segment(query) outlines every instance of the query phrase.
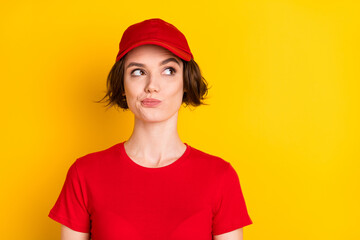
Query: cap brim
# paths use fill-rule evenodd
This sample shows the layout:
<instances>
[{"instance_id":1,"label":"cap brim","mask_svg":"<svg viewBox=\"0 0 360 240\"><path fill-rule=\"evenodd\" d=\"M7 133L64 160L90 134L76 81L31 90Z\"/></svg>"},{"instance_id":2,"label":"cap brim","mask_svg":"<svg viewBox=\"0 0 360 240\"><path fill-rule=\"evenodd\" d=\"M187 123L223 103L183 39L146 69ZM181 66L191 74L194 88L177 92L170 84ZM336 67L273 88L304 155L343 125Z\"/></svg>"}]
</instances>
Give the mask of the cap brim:
<instances>
[{"instance_id":1,"label":"cap brim","mask_svg":"<svg viewBox=\"0 0 360 240\"><path fill-rule=\"evenodd\" d=\"M129 47L125 50L119 53L116 58L116 61L120 60L123 56L131 50L139 46L150 44L157 45L163 47L182 59L186 61L190 61L193 57L192 54L182 50L174 46L155 40L147 40L145 41L141 41L134 44Z\"/></svg>"}]
</instances>

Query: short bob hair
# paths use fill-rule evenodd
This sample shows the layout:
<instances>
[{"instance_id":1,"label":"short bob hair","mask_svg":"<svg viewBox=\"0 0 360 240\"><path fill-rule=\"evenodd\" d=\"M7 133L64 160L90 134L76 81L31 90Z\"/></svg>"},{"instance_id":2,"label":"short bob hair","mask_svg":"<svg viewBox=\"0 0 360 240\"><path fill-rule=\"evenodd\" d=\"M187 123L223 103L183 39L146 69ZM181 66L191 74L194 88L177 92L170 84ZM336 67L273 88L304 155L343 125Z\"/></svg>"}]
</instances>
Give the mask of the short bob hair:
<instances>
[{"instance_id":1,"label":"short bob hair","mask_svg":"<svg viewBox=\"0 0 360 240\"><path fill-rule=\"evenodd\" d=\"M192 59L189 61L185 61L181 59L183 63L183 70L184 92L182 103L186 106L190 105L195 107L201 105L208 105L203 102L208 92L208 85L205 79L202 75L199 67L196 62ZM108 75L107 80L107 89L106 94L101 100L96 102L100 102L106 98L108 103L106 106L118 106L124 110L128 109L125 93L124 82L124 77L125 67L124 69L125 59L126 55L123 57L114 64Z\"/></svg>"}]
</instances>

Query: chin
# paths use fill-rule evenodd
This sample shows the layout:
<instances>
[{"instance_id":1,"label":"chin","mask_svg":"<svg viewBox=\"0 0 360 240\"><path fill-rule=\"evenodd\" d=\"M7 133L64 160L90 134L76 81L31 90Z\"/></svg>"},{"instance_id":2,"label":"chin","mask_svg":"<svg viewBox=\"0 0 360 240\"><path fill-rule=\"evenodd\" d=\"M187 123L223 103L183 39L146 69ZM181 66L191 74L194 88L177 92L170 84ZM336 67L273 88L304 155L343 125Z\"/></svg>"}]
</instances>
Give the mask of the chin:
<instances>
[{"instance_id":1,"label":"chin","mask_svg":"<svg viewBox=\"0 0 360 240\"><path fill-rule=\"evenodd\" d=\"M174 116L148 116L146 117L141 117L138 119L144 122L151 123L153 123L165 122Z\"/></svg>"},{"instance_id":2,"label":"chin","mask_svg":"<svg viewBox=\"0 0 360 240\"><path fill-rule=\"evenodd\" d=\"M152 113L148 113L136 114L135 117L139 120L143 122L151 123L164 122L165 122L173 118L177 118L177 115L178 111L175 112L171 114Z\"/></svg>"}]
</instances>

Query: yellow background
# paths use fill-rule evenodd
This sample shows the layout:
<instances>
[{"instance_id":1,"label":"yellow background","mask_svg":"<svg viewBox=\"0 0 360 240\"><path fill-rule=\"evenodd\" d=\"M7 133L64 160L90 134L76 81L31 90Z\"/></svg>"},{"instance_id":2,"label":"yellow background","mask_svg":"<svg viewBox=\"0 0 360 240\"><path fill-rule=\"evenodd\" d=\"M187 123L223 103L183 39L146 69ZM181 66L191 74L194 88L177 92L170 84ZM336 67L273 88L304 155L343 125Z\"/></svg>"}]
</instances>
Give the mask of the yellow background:
<instances>
[{"instance_id":1,"label":"yellow background","mask_svg":"<svg viewBox=\"0 0 360 240\"><path fill-rule=\"evenodd\" d=\"M93 103L104 95L106 77L115 60L121 35L127 26L148 18L159 17L177 26L186 36L196 60L210 85L208 106L202 106L192 111L187 108L180 109L179 130L183 141L206 152L220 156L232 163L239 175L249 212L254 224L244 228L244 239L310 240L327 239L360 239L359 227L360 113L359 83L360 51L359 43L360 9L358 1L253 0L245 1L103 1L3 1L0 12L1 24L1 110L0 227L1 239L60 239L60 225L46 216L60 193L68 167L77 157L109 147L128 138L132 128L132 113L112 109L105 111L104 105Z\"/></svg>"}]
</instances>

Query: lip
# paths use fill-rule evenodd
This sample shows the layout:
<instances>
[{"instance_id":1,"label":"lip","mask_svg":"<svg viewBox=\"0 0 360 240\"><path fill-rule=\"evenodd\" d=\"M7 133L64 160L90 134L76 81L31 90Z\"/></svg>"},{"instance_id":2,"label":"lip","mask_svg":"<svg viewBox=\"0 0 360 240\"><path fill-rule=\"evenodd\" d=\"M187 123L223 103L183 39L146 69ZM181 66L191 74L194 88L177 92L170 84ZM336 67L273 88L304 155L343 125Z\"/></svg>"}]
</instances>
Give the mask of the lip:
<instances>
[{"instance_id":1,"label":"lip","mask_svg":"<svg viewBox=\"0 0 360 240\"><path fill-rule=\"evenodd\" d=\"M142 106L147 107L154 107L158 106L161 102L160 100L152 98L146 98L141 101Z\"/></svg>"}]
</instances>

